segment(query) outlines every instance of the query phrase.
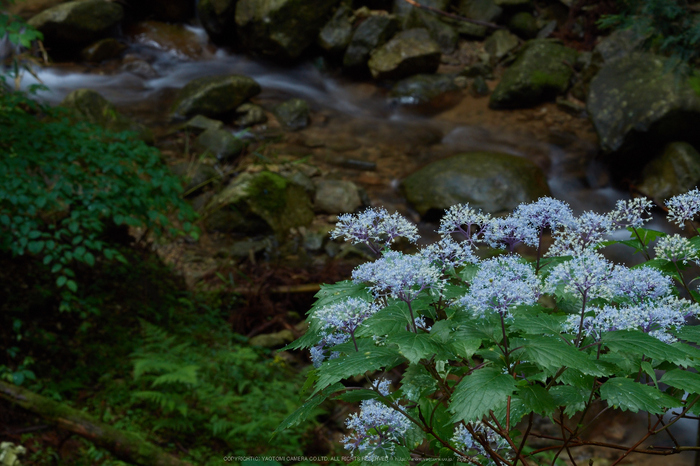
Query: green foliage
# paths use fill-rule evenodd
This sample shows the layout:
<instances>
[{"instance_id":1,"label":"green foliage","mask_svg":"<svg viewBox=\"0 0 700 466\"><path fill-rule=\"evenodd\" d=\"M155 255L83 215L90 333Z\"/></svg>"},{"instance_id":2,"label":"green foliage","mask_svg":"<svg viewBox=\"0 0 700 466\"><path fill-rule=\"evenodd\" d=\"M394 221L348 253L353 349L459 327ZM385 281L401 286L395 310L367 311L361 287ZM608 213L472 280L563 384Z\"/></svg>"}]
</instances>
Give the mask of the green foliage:
<instances>
[{"instance_id":1,"label":"green foliage","mask_svg":"<svg viewBox=\"0 0 700 466\"><path fill-rule=\"evenodd\" d=\"M151 228L157 235L167 231L176 232L166 214L173 208L177 209L183 232L197 235L190 222L194 217L193 211L179 196L181 189L179 180L171 175L160 159L159 152L134 139L130 133L111 133L95 125L71 120L61 109L42 106L20 93L0 94L0 232L0 250L8 250L15 256L30 255L42 263L46 270L55 275L55 286L61 290L64 301L62 310L70 310L70 301L77 290L75 268L79 266L93 267L98 261L124 260L123 256L103 235L113 225Z\"/></svg>"},{"instance_id":2,"label":"green foliage","mask_svg":"<svg viewBox=\"0 0 700 466\"><path fill-rule=\"evenodd\" d=\"M158 410L159 415L148 422L154 430L164 431L177 438L179 435L196 436L201 439L207 436L224 441L235 455L248 455L269 453L277 455L303 455L303 438L309 427L299 427L280 433L272 444L268 441L272 431L301 404L296 401L301 381L281 358L266 359L261 352L240 343L210 343L203 345L192 338L170 335L156 326L143 322L144 345L133 353L134 377L141 389L132 393L134 401ZM320 412L319 403L305 409L306 418L312 418ZM196 443L189 439L188 444Z\"/></svg>"},{"instance_id":3,"label":"green foliage","mask_svg":"<svg viewBox=\"0 0 700 466\"><path fill-rule=\"evenodd\" d=\"M608 28L631 29L641 37L645 38L645 47L670 57L672 65L679 66L687 72L695 65L700 57L700 22L698 22L689 2L685 0L618 0L620 14L604 16L599 23L600 28Z\"/></svg>"}]
</instances>

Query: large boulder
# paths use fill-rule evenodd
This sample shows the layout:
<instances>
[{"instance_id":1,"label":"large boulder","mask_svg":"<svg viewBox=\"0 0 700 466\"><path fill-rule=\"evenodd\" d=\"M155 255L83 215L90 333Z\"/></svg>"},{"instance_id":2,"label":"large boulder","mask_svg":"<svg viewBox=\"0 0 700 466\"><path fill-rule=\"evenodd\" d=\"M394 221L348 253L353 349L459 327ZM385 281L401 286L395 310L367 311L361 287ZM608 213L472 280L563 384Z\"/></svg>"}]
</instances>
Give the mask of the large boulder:
<instances>
[{"instance_id":1,"label":"large boulder","mask_svg":"<svg viewBox=\"0 0 700 466\"><path fill-rule=\"evenodd\" d=\"M490 107L498 109L532 107L545 101L554 99L557 95L565 92L569 85L573 71L572 67L577 57L577 51L546 39L537 39L528 42L517 58L513 65L508 68L491 96Z\"/></svg>"},{"instance_id":2,"label":"large boulder","mask_svg":"<svg viewBox=\"0 0 700 466\"><path fill-rule=\"evenodd\" d=\"M459 0L457 7L457 12L461 15L468 18L480 21L493 23L501 16L503 9L495 4L494 0Z\"/></svg>"},{"instance_id":3,"label":"large boulder","mask_svg":"<svg viewBox=\"0 0 700 466\"><path fill-rule=\"evenodd\" d=\"M314 205L317 211L332 214L352 213L360 207L362 203L358 187L353 182L345 180L321 180L316 183L316 189L314 199Z\"/></svg>"},{"instance_id":4,"label":"large boulder","mask_svg":"<svg viewBox=\"0 0 700 466\"><path fill-rule=\"evenodd\" d=\"M619 162L633 158L636 166L648 160L655 150L669 142L683 140L693 143L700 141L700 97L691 84L690 80L671 71L665 58L645 53L632 53L607 62L591 82L587 102L587 110L600 139L601 148L607 153L617 153Z\"/></svg>"},{"instance_id":5,"label":"large boulder","mask_svg":"<svg viewBox=\"0 0 700 466\"><path fill-rule=\"evenodd\" d=\"M240 138L235 136L229 131L222 129L211 128L206 130L197 138L196 142L197 146L208 154L212 155L218 160L224 162L229 162L241 154L245 147L244 141Z\"/></svg>"},{"instance_id":6,"label":"large boulder","mask_svg":"<svg viewBox=\"0 0 700 466\"><path fill-rule=\"evenodd\" d=\"M252 51L264 55L284 59L297 59L305 49L315 41L321 28L330 17L339 0L271 0L267 1L253 0L238 0L235 17L238 30L238 36L242 46Z\"/></svg>"},{"instance_id":7,"label":"large boulder","mask_svg":"<svg viewBox=\"0 0 700 466\"><path fill-rule=\"evenodd\" d=\"M661 156L654 159L646 165L643 171L643 181L637 188L642 193L659 201L666 200L674 196L685 193L694 188L700 183L700 153L692 146L685 142L672 142L665 147Z\"/></svg>"},{"instance_id":8,"label":"large boulder","mask_svg":"<svg viewBox=\"0 0 700 466\"><path fill-rule=\"evenodd\" d=\"M388 42L373 52L368 63L372 76L376 79L399 79L421 73L432 73L436 71L440 63L441 51L439 45L432 40L427 30L418 28L401 32L395 36Z\"/></svg>"},{"instance_id":9,"label":"large boulder","mask_svg":"<svg viewBox=\"0 0 700 466\"><path fill-rule=\"evenodd\" d=\"M493 214L511 211L521 203L526 203L550 194L545 175L539 167L527 159L503 153L472 152L457 155L431 163L406 178L402 184L407 199L421 215L431 216L458 203L468 203L472 206Z\"/></svg>"},{"instance_id":10,"label":"large boulder","mask_svg":"<svg viewBox=\"0 0 700 466\"><path fill-rule=\"evenodd\" d=\"M59 47L84 46L108 36L114 32L125 15L122 6L117 3L100 0L86 0L84 1L73 1L54 6L31 18L27 23L43 33L45 43L60 53Z\"/></svg>"},{"instance_id":11,"label":"large boulder","mask_svg":"<svg viewBox=\"0 0 700 466\"><path fill-rule=\"evenodd\" d=\"M60 105L73 110L74 114L80 118L103 127L104 128L116 132L128 131L135 132L141 140L152 144L154 139L153 134L150 129L134 121L117 111L114 105L97 92L90 89L79 89L69 93Z\"/></svg>"},{"instance_id":12,"label":"large boulder","mask_svg":"<svg viewBox=\"0 0 700 466\"><path fill-rule=\"evenodd\" d=\"M366 71L366 65L372 51L387 42L394 34L398 28L398 24L396 20L393 16L385 15L374 15L364 20L358 27L353 34L348 47L343 58L343 65L347 68L356 68L363 67Z\"/></svg>"},{"instance_id":13,"label":"large boulder","mask_svg":"<svg viewBox=\"0 0 700 466\"><path fill-rule=\"evenodd\" d=\"M213 41L219 43L232 43L236 36L236 27L235 16L237 0L200 0L197 5L197 12L202 26Z\"/></svg>"},{"instance_id":14,"label":"large boulder","mask_svg":"<svg viewBox=\"0 0 700 466\"><path fill-rule=\"evenodd\" d=\"M260 86L256 81L249 77L241 75L226 75L222 76L207 76L193 80L183 87L171 110L172 117L184 117L199 114L207 116L215 116L225 114L233 111L245 101L261 92Z\"/></svg>"},{"instance_id":15,"label":"large boulder","mask_svg":"<svg viewBox=\"0 0 700 466\"><path fill-rule=\"evenodd\" d=\"M461 90L455 83L455 78L453 75L439 74L419 74L402 80L396 83L388 96L402 104L409 104L411 105L428 103L440 97Z\"/></svg>"},{"instance_id":16,"label":"large boulder","mask_svg":"<svg viewBox=\"0 0 700 466\"><path fill-rule=\"evenodd\" d=\"M235 178L225 189L212 198L205 211L204 225L209 229L230 233L251 234L266 234L272 232L280 236L286 235L291 228L309 225L314 217L311 201L304 188L275 173L264 171L256 173L244 173Z\"/></svg>"}]
</instances>

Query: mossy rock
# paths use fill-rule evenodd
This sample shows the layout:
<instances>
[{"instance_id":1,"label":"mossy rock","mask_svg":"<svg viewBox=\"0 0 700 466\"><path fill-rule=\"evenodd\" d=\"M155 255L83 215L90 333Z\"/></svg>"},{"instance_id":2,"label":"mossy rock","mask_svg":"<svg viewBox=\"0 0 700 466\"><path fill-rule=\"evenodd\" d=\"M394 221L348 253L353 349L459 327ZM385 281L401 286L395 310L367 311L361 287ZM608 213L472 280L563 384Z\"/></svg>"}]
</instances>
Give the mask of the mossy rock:
<instances>
[{"instance_id":1,"label":"mossy rock","mask_svg":"<svg viewBox=\"0 0 700 466\"><path fill-rule=\"evenodd\" d=\"M81 58L86 61L97 63L107 60L119 57L127 47L127 46L116 39L112 38L105 38L94 43L85 48L81 51Z\"/></svg>"},{"instance_id":2,"label":"mossy rock","mask_svg":"<svg viewBox=\"0 0 700 466\"><path fill-rule=\"evenodd\" d=\"M193 80L184 86L174 104L171 111L172 117L184 117L199 114L210 117L225 114L233 111L247 100L261 92L260 86L256 81L249 77L241 75L226 75L222 76L207 76Z\"/></svg>"},{"instance_id":3,"label":"mossy rock","mask_svg":"<svg viewBox=\"0 0 700 466\"><path fill-rule=\"evenodd\" d=\"M206 227L222 231L249 234L258 234L272 232L283 237L292 228L310 224L314 217L311 201L304 188L277 174L267 171L255 173L243 173L236 178L220 193L214 197L208 206L205 222Z\"/></svg>"},{"instance_id":4,"label":"mossy rock","mask_svg":"<svg viewBox=\"0 0 700 466\"><path fill-rule=\"evenodd\" d=\"M154 139L152 131L145 126L134 121L117 111L115 106L96 91L89 89L78 89L67 95L60 105L73 110L78 117L112 131L117 132L128 131L135 132L138 138L148 143L153 143Z\"/></svg>"},{"instance_id":5,"label":"mossy rock","mask_svg":"<svg viewBox=\"0 0 700 466\"><path fill-rule=\"evenodd\" d=\"M310 117L310 108L308 104L304 99L294 98L286 101L275 107L274 113L278 120L283 126L292 131L301 129L309 125Z\"/></svg>"},{"instance_id":6,"label":"mossy rock","mask_svg":"<svg viewBox=\"0 0 700 466\"><path fill-rule=\"evenodd\" d=\"M363 21L354 32L343 58L343 66L347 68L353 68L364 67L366 71L366 65L372 51L387 42L394 34L398 28L398 23L393 16L383 15L375 15L368 18Z\"/></svg>"},{"instance_id":7,"label":"mossy rock","mask_svg":"<svg viewBox=\"0 0 700 466\"><path fill-rule=\"evenodd\" d=\"M685 142L672 142L667 145L660 156L654 159L645 166L643 172L643 181L638 187L639 191L652 198L661 201L687 192L700 184L700 153L691 145Z\"/></svg>"},{"instance_id":8,"label":"mossy rock","mask_svg":"<svg viewBox=\"0 0 700 466\"><path fill-rule=\"evenodd\" d=\"M460 89L455 83L455 77L451 75L441 74L419 74L402 80L396 83L389 94L391 98L403 104L423 104L428 103L439 97L449 93L455 92Z\"/></svg>"},{"instance_id":9,"label":"mossy rock","mask_svg":"<svg viewBox=\"0 0 700 466\"><path fill-rule=\"evenodd\" d=\"M321 29L317 41L318 45L331 55L339 55L343 53L350 43L353 35L353 26L351 21L353 14L352 10L345 5L341 5L336 11L333 16Z\"/></svg>"},{"instance_id":10,"label":"mossy rock","mask_svg":"<svg viewBox=\"0 0 700 466\"><path fill-rule=\"evenodd\" d=\"M545 175L539 167L527 159L508 154L487 152L473 152L455 155L432 163L415 172L403 181L402 186L407 199L421 215L439 217L443 210L459 203L468 203L472 206L493 214L509 212L522 203L531 202L550 193Z\"/></svg>"},{"instance_id":11,"label":"mossy rock","mask_svg":"<svg viewBox=\"0 0 700 466\"><path fill-rule=\"evenodd\" d=\"M217 43L232 44L236 37L236 32L235 13L237 0L200 0L197 5L197 12L202 26L213 41Z\"/></svg>"},{"instance_id":12,"label":"mossy rock","mask_svg":"<svg viewBox=\"0 0 700 466\"><path fill-rule=\"evenodd\" d=\"M315 42L322 27L332 15L334 7L338 5L339 0L276 0L272 1L250 0L238 0L235 16L239 42L242 47L256 53L285 60L293 60L299 58L306 48Z\"/></svg>"},{"instance_id":13,"label":"mossy rock","mask_svg":"<svg viewBox=\"0 0 700 466\"><path fill-rule=\"evenodd\" d=\"M368 63L372 76L376 79L399 79L421 73L432 73L436 71L440 62L441 52L440 47L430 36L428 30L419 28L405 31L395 35L391 40L373 52Z\"/></svg>"},{"instance_id":14,"label":"mossy rock","mask_svg":"<svg viewBox=\"0 0 700 466\"><path fill-rule=\"evenodd\" d=\"M507 70L491 96L490 107L495 109L532 107L546 101L551 100L568 89L573 72L572 67L577 57L577 52L553 41L545 39L537 39L528 42L515 61Z\"/></svg>"},{"instance_id":15,"label":"mossy rock","mask_svg":"<svg viewBox=\"0 0 700 466\"><path fill-rule=\"evenodd\" d=\"M50 46L86 45L111 34L124 17L124 10L119 4L102 0L86 0L67 2L50 8L31 18L27 23L43 33L45 43ZM62 51L67 54L71 51Z\"/></svg>"},{"instance_id":16,"label":"mossy rock","mask_svg":"<svg viewBox=\"0 0 700 466\"><path fill-rule=\"evenodd\" d=\"M199 135L196 141L197 146L208 154L210 154L220 161L225 162L229 162L234 159L242 153L245 147L244 141L240 138L236 137L229 131L219 128L209 128Z\"/></svg>"}]
</instances>

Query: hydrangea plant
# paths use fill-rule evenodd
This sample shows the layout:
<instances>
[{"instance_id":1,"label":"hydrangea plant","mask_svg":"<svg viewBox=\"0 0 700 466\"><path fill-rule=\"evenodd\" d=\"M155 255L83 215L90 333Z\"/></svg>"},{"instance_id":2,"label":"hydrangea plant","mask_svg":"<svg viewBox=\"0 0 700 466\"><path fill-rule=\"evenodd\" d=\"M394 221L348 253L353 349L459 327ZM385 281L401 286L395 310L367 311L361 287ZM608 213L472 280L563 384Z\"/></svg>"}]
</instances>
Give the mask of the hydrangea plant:
<instances>
[{"instance_id":1,"label":"hydrangea plant","mask_svg":"<svg viewBox=\"0 0 700 466\"><path fill-rule=\"evenodd\" d=\"M306 386L314 388L304 405L281 425L278 431L304 421L328 397L360 404L346 422L349 433L342 442L359 464L383 460L395 465L419 462L423 465L456 461L480 465L540 464L544 454L552 464L565 455L573 464L575 450L591 443L586 436L588 414L594 402L603 402L607 408L649 412L648 432L632 445L610 445L623 458L632 453L671 454L694 448L680 445L672 436L674 447L641 446L645 440L668 432L669 427L685 417L698 416L700 351L700 327L686 326L688 319L700 313L699 295L686 276L689 267L700 259L700 238L694 220L700 212L700 194L698 190L668 200L669 218L693 233L690 239L645 228L653 203L641 198L621 202L607 215L588 211L576 217L565 202L546 197L520 206L507 217L493 217L463 204L448 208L438 230L442 239L411 254L390 249L397 236L416 242L418 230L402 217L379 208L341 217L332 236L367 245L376 253L376 260L357 266L350 280L323 286L308 316L309 332L287 348L310 348L315 367ZM647 259L634 268L612 262L601 251L611 244L624 244ZM537 430L534 416L549 418L560 429L557 435ZM608 240L613 232L625 228L632 234L627 241ZM534 438L539 440L537 449L528 445ZM358 387L358 375L368 382Z\"/></svg>"}]
</instances>

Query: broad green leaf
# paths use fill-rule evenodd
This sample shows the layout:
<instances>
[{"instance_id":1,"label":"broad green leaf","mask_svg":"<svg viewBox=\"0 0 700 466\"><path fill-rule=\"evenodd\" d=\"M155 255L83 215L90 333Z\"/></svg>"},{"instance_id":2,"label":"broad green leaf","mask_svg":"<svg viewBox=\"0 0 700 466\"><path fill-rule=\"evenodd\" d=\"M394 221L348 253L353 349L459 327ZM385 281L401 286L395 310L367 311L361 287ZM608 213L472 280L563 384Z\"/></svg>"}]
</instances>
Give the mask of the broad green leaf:
<instances>
[{"instance_id":1,"label":"broad green leaf","mask_svg":"<svg viewBox=\"0 0 700 466\"><path fill-rule=\"evenodd\" d=\"M683 340L698 344L700 344L700 325L694 326L687 326L682 327L680 331L671 332L677 337Z\"/></svg>"},{"instance_id":2,"label":"broad green leaf","mask_svg":"<svg viewBox=\"0 0 700 466\"><path fill-rule=\"evenodd\" d=\"M422 359L429 359L432 355L440 352L441 348L436 342L432 340L431 335L423 333L417 333L403 331L403 333L390 335L387 341L394 344L398 345L400 354L407 358L410 362L414 364L418 362Z\"/></svg>"},{"instance_id":3,"label":"broad green leaf","mask_svg":"<svg viewBox=\"0 0 700 466\"><path fill-rule=\"evenodd\" d=\"M416 392L421 398L429 396L437 390L437 383L435 379L423 365L417 364L409 365L409 366L404 373L404 376L401 382L403 392Z\"/></svg>"},{"instance_id":4,"label":"broad green leaf","mask_svg":"<svg viewBox=\"0 0 700 466\"><path fill-rule=\"evenodd\" d=\"M326 361L321 366L318 370L319 376L315 393L324 388L343 379L364 373L371 370L377 370L384 367L389 368L394 367L404 360L393 348L381 347L376 347L370 351L357 352Z\"/></svg>"},{"instance_id":5,"label":"broad green leaf","mask_svg":"<svg viewBox=\"0 0 700 466\"><path fill-rule=\"evenodd\" d=\"M364 321L362 326L357 330L356 335L361 336L389 335L405 331L410 321L407 311L396 305L390 305L374 314Z\"/></svg>"},{"instance_id":6,"label":"broad green leaf","mask_svg":"<svg viewBox=\"0 0 700 466\"><path fill-rule=\"evenodd\" d=\"M77 283L73 280L68 280L66 283L67 288L72 292L75 293L77 290Z\"/></svg>"},{"instance_id":7,"label":"broad green leaf","mask_svg":"<svg viewBox=\"0 0 700 466\"><path fill-rule=\"evenodd\" d=\"M568 317L564 316L556 316L544 313L540 313L533 316L528 316L521 319L517 318L517 314L514 322L510 325L511 329L520 330L528 334L537 335L559 335L563 330L562 326Z\"/></svg>"},{"instance_id":8,"label":"broad green leaf","mask_svg":"<svg viewBox=\"0 0 700 466\"><path fill-rule=\"evenodd\" d=\"M543 337L532 336L526 340L527 342L524 348L525 359L533 362L546 369L555 371L562 367L573 368L585 374L599 376L607 375L604 367L591 358L585 353L566 343L557 337Z\"/></svg>"},{"instance_id":9,"label":"broad green leaf","mask_svg":"<svg viewBox=\"0 0 700 466\"><path fill-rule=\"evenodd\" d=\"M637 330L622 330L604 333L602 337L603 345L613 352L633 354L639 357L643 355L647 358L652 358L655 362L668 361L678 364L688 363L688 355L682 351L647 334Z\"/></svg>"},{"instance_id":10,"label":"broad green leaf","mask_svg":"<svg viewBox=\"0 0 700 466\"><path fill-rule=\"evenodd\" d=\"M633 412L644 411L654 414L660 414L664 412L664 408L671 408L681 406L681 401L667 395L652 387L636 382L629 378L618 377L607 380L600 388L600 397L611 405L619 408L624 411L629 410Z\"/></svg>"},{"instance_id":11,"label":"broad green leaf","mask_svg":"<svg viewBox=\"0 0 700 466\"><path fill-rule=\"evenodd\" d=\"M373 390L365 389L360 389L358 390L349 390L345 392L334 397L334 399L344 401L350 403L356 403L364 400L373 399L379 399L383 398L381 394Z\"/></svg>"},{"instance_id":12,"label":"broad green leaf","mask_svg":"<svg viewBox=\"0 0 700 466\"><path fill-rule=\"evenodd\" d=\"M492 410L496 410L506 404L508 396L512 395L516 388L516 383L512 376L503 373L498 369L486 367L475 371L471 374L463 378L455 388L451 398L450 410L453 414L452 421L457 422L463 421L468 422L478 421Z\"/></svg>"},{"instance_id":13,"label":"broad green leaf","mask_svg":"<svg viewBox=\"0 0 700 466\"><path fill-rule=\"evenodd\" d=\"M59 287L61 287L66 283L68 279L65 275L62 275L58 277L56 281L56 285Z\"/></svg>"},{"instance_id":14,"label":"broad green leaf","mask_svg":"<svg viewBox=\"0 0 700 466\"><path fill-rule=\"evenodd\" d=\"M667 372L661 378L660 382L664 383L673 387L681 389L691 393L700 393L700 374L697 373L679 369L675 369Z\"/></svg>"},{"instance_id":15,"label":"broad green leaf","mask_svg":"<svg viewBox=\"0 0 700 466\"><path fill-rule=\"evenodd\" d=\"M44 247L45 243L44 241L32 241L28 243L27 248L28 249L30 253L35 254L39 253Z\"/></svg>"},{"instance_id":16,"label":"broad green leaf","mask_svg":"<svg viewBox=\"0 0 700 466\"><path fill-rule=\"evenodd\" d=\"M549 417L557 408L557 404L551 394L543 387L539 385L528 385L518 389L517 393L521 399L527 411L539 414L545 417Z\"/></svg>"},{"instance_id":17,"label":"broad green leaf","mask_svg":"<svg viewBox=\"0 0 700 466\"><path fill-rule=\"evenodd\" d=\"M572 416L578 412L583 411L585 408L590 396L590 390L589 390L567 385L559 385L551 388L549 392L557 406L565 407L564 413L569 416Z\"/></svg>"},{"instance_id":18,"label":"broad green leaf","mask_svg":"<svg viewBox=\"0 0 700 466\"><path fill-rule=\"evenodd\" d=\"M360 298L369 301L373 300L371 293L365 284L359 283L354 283L351 279L333 284L325 284L321 285L321 289L315 295L316 301L310 311L310 313L315 309L320 308L351 297Z\"/></svg>"},{"instance_id":19,"label":"broad green leaf","mask_svg":"<svg viewBox=\"0 0 700 466\"><path fill-rule=\"evenodd\" d=\"M328 387L324 390L308 399L305 403L285 419L275 430L272 434L273 437L280 432L286 429L300 424L313 415L319 405L325 401L329 395L346 388L341 383L337 383Z\"/></svg>"}]
</instances>

